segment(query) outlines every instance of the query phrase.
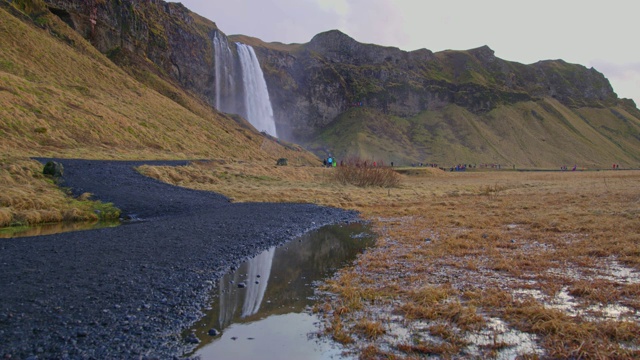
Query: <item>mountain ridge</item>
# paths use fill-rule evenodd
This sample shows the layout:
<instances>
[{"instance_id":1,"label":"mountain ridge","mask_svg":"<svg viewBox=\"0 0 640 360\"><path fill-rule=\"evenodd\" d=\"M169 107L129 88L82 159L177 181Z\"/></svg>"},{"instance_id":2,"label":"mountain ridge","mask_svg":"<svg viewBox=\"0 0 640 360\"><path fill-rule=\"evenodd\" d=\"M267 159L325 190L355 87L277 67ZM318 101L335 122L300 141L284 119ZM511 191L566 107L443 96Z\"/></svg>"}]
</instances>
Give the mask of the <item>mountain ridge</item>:
<instances>
[{"instance_id":1,"label":"mountain ridge","mask_svg":"<svg viewBox=\"0 0 640 360\"><path fill-rule=\"evenodd\" d=\"M254 47L267 83L279 136L284 140L297 142L311 149L318 155L379 157L382 161L422 162L429 157L444 163L463 161L490 162L497 157L520 166L557 167L558 162L581 161L597 167L616 161L640 167L640 112L632 100L618 98L607 79L596 70L558 60L546 60L527 65L500 59L488 46L465 50L447 50L435 53L426 49L410 51L359 42L337 30L330 30L316 35L306 44L267 43L259 39L243 35L229 36L229 40L246 43ZM181 5L157 0L46 0L47 8L123 69L140 81L152 86L159 81L184 89L186 93L211 106L215 105L214 35L226 36L214 23L190 11ZM330 136L347 116L361 116L364 133L347 134L350 138ZM379 131L367 132L368 128L389 129L388 124L406 124L402 138L409 141L392 144ZM517 125L530 134L528 143L521 141L513 131L505 131ZM187 101L178 92L162 86L161 93L177 101ZM361 106L369 111L351 111ZM457 153L474 155L463 159ZM554 125L539 126L536 121ZM508 156L516 153L529 155ZM554 134L548 131L562 129Z\"/></svg>"},{"instance_id":2,"label":"mountain ridge","mask_svg":"<svg viewBox=\"0 0 640 360\"><path fill-rule=\"evenodd\" d=\"M607 79L597 70L559 60L545 60L529 65L498 59L488 46L462 51L449 50L433 53L425 49L408 52L395 48L359 43L346 35L334 30L317 35L294 53L280 54L274 49L255 50L263 58L267 76L277 117L283 118L295 114L304 114L301 118L289 122L295 125L291 135L319 154L332 152L342 156L364 156L387 161L419 163L429 159L441 163L502 161L520 166L553 167L563 163L579 162L587 166L602 166L611 162L638 164L639 112L632 100L618 98ZM389 121L397 117L413 122L425 113L441 112L453 106L466 110L473 119L462 130L453 119L440 118L439 127L471 134L467 142L452 138L431 144L410 142L412 149L403 146L383 147L371 138L382 140L384 136L367 133L351 133L352 137L337 139L330 135L354 105L366 107L385 115ZM548 141L519 142L513 133L500 129L513 127L517 122L541 139L548 139L563 135L567 139L555 139L556 147L548 147ZM542 117L570 129L584 129L580 131L559 131L554 136L549 127L538 127L530 120ZM410 133L420 128L425 131L432 126L418 124L408 128L403 136L407 139L417 138ZM531 155L512 157L495 155L513 153L506 144ZM488 137L477 131L483 123L492 125L483 131L494 133ZM287 56L296 56L296 61L284 66L280 59ZM373 121L380 121L380 116L370 114L360 114ZM476 145L490 138L501 144ZM528 108L517 113L504 107ZM616 138L623 138L626 148L617 145ZM594 143L601 147L601 151L593 150ZM607 114L596 109L611 109ZM468 156L455 155L460 150ZM287 92L286 83L293 84ZM590 124L599 123L597 130ZM611 130L621 126L626 129ZM355 145L350 149L345 143Z\"/></svg>"}]
</instances>

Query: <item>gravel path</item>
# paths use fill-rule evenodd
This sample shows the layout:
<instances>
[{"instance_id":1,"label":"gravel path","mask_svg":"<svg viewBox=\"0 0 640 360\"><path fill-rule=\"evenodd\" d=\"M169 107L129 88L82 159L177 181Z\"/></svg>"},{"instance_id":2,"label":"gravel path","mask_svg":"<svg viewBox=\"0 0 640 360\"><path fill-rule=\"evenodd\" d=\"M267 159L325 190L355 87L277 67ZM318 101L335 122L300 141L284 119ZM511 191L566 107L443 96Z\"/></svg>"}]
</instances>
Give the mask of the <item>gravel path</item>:
<instances>
[{"instance_id":1,"label":"gravel path","mask_svg":"<svg viewBox=\"0 0 640 360\"><path fill-rule=\"evenodd\" d=\"M161 358L179 358L189 347L180 336L181 331L198 318L207 303L216 280L231 267L271 246L280 244L318 227L332 223L357 220L357 213L305 204L231 203L225 197L218 194L179 188L139 175L132 167L144 164L167 164L179 166L187 162L129 162L74 160L59 160L65 167L64 186L72 189L75 194L90 192L98 199L113 203L129 215L142 220L117 227L28 238L0 239L0 356L13 359L36 358L41 359L58 358L85 359Z\"/></svg>"}]
</instances>

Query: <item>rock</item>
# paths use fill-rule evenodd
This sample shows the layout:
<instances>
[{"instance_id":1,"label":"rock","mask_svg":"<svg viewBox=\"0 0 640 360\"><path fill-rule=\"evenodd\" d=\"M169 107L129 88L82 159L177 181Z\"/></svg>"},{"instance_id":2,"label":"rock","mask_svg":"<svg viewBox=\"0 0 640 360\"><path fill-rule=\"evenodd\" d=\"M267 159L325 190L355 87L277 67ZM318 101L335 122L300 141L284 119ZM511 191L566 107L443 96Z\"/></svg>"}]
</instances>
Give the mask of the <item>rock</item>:
<instances>
[{"instance_id":1,"label":"rock","mask_svg":"<svg viewBox=\"0 0 640 360\"><path fill-rule=\"evenodd\" d=\"M64 166L60 163L54 161L50 161L45 164L43 171L43 174L46 175L53 176L51 177L57 178L62 177L64 173Z\"/></svg>"},{"instance_id":2,"label":"rock","mask_svg":"<svg viewBox=\"0 0 640 360\"><path fill-rule=\"evenodd\" d=\"M214 328L211 328L210 330L209 328L208 335L212 336L216 336L220 334L218 330Z\"/></svg>"},{"instance_id":3,"label":"rock","mask_svg":"<svg viewBox=\"0 0 640 360\"><path fill-rule=\"evenodd\" d=\"M246 284L243 282L239 282L241 283L238 283L237 287L240 288L246 288Z\"/></svg>"},{"instance_id":4,"label":"rock","mask_svg":"<svg viewBox=\"0 0 640 360\"><path fill-rule=\"evenodd\" d=\"M199 344L200 342L200 341L193 332L190 335L185 338L185 341L190 344Z\"/></svg>"},{"instance_id":5,"label":"rock","mask_svg":"<svg viewBox=\"0 0 640 360\"><path fill-rule=\"evenodd\" d=\"M279 166L286 166L288 165L288 161L287 158L279 158L277 161L276 165Z\"/></svg>"}]
</instances>

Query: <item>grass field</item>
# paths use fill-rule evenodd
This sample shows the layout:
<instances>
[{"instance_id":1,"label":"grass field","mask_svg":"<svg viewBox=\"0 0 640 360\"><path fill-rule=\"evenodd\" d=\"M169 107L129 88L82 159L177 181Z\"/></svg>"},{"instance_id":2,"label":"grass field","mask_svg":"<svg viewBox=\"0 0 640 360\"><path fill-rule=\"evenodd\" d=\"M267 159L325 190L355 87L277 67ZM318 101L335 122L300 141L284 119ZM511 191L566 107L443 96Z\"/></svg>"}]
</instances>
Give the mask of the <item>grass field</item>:
<instances>
[{"instance_id":1,"label":"grass field","mask_svg":"<svg viewBox=\"0 0 640 360\"><path fill-rule=\"evenodd\" d=\"M362 188L340 184L333 179L333 169L305 166L278 167L245 163L207 162L181 168L143 167L140 172L178 185L220 192L237 201L283 201L306 202L359 210L364 220L371 221L379 236L376 246L360 256L357 261L322 286L323 302L315 309L325 317L324 334L346 344L362 358L414 358L432 355L447 357L600 358L632 358L640 356L640 213L640 171L545 172L496 171L453 173L432 169L420 169L402 177L401 184L393 188Z\"/></svg>"}]
</instances>

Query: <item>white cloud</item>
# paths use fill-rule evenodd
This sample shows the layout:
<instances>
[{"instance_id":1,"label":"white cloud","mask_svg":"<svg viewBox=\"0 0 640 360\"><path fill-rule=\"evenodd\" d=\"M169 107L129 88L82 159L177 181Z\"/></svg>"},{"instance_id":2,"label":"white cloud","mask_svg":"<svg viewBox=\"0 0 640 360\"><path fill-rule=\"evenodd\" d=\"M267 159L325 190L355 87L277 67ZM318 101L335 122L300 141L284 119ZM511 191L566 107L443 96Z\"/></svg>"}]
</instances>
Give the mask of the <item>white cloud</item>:
<instances>
[{"instance_id":1,"label":"white cloud","mask_svg":"<svg viewBox=\"0 0 640 360\"><path fill-rule=\"evenodd\" d=\"M349 12L350 6L347 0L315 0L319 7L324 10L329 11L335 12L338 16L346 16Z\"/></svg>"}]
</instances>

